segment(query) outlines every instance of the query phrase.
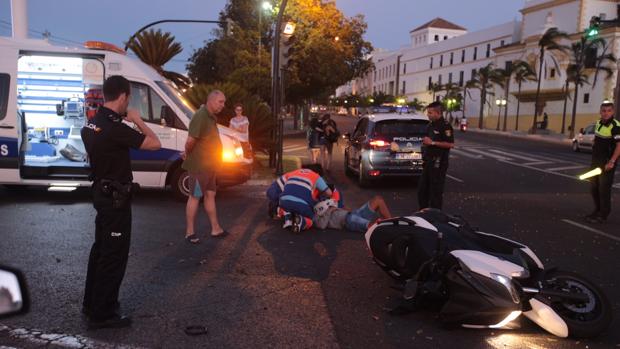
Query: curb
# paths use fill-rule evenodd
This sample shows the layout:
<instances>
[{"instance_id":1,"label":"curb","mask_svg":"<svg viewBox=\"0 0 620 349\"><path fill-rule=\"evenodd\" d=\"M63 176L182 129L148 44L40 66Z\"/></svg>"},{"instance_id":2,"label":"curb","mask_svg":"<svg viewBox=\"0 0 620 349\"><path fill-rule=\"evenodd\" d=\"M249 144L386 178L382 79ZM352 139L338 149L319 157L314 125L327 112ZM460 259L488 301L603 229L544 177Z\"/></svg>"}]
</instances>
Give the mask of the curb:
<instances>
[{"instance_id":1,"label":"curb","mask_svg":"<svg viewBox=\"0 0 620 349\"><path fill-rule=\"evenodd\" d=\"M542 135L506 132L493 130L484 130L469 128L466 132L473 132L483 134L488 134L507 137L523 139L563 145L572 145L572 140L568 138L556 138L553 136L548 136Z\"/></svg>"}]
</instances>

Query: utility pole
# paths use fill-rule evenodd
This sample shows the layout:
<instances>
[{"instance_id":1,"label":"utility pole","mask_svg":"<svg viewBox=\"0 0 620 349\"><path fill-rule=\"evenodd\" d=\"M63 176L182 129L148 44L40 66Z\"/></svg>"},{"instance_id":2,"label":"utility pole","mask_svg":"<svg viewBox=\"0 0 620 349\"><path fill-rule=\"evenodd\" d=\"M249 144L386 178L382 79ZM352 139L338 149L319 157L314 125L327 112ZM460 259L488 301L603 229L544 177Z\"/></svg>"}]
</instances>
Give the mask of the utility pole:
<instances>
[{"instance_id":1,"label":"utility pole","mask_svg":"<svg viewBox=\"0 0 620 349\"><path fill-rule=\"evenodd\" d=\"M280 52L280 40L282 29L282 22L283 16L288 0L282 0L279 10L276 23L272 59L272 116L275 126L276 126L272 132L272 149L270 149L270 165L276 167L276 175L282 175L282 142L281 138L283 132L280 117L280 88L281 84L280 75L280 64L279 60ZM275 147L278 149L273 149Z\"/></svg>"}]
</instances>

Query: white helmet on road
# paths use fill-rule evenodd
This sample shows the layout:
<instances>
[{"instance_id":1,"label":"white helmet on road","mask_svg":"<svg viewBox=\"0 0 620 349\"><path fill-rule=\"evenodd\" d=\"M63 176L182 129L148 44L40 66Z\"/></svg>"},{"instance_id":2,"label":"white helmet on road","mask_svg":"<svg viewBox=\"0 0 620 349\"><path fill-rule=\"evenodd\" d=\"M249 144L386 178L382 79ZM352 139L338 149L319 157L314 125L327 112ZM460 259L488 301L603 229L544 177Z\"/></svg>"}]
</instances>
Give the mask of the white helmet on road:
<instances>
[{"instance_id":1,"label":"white helmet on road","mask_svg":"<svg viewBox=\"0 0 620 349\"><path fill-rule=\"evenodd\" d=\"M318 202L314 207L314 211L317 215L321 216L327 213L330 207L338 207L338 203L334 200L332 199L328 199Z\"/></svg>"}]
</instances>

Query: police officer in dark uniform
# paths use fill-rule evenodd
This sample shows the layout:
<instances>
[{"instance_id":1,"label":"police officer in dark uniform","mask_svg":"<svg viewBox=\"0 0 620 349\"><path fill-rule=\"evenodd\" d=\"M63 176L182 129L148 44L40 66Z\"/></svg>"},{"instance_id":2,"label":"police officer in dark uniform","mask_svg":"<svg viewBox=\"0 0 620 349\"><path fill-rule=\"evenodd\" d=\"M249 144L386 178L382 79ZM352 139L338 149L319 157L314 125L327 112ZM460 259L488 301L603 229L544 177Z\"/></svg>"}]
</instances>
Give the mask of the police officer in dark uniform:
<instances>
[{"instance_id":1,"label":"police officer in dark uniform","mask_svg":"<svg viewBox=\"0 0 620 349\"><path fill-rule=\"evenodd\" d=\"M454 145L453 127L443 117L443 105L439 102L433 102L427 106L426 111L430 121L428 127L427 136L423 138L423 171L419 182L418 191L418 201L420 210L428 207L442 209L442 199L445 181L448 165L449 151Z\"/></svg>"},{"instance_id":2,"label":"police officer in dark uniform","mask_svg":"<svg viewBox=\"0 0 620 349\"><path fill-rule=\"evenodd\" d=\"M81 134L89 158L91 169L93 203L97 213L95 223L95 241L91 249L88 266L82 312L87 316L89 329L123 327L131 325L131 319L118 313L118 293L126 268L130 244L131 226L131 197L133 188L130 155L130 148L138 149L157 150L162 145L154 133L142 120L137 110L128 110L130 91L130 82L122 76L111 76L103 83L104 104L82 129ZM121 121L126 120L137 126L141 133Z\"/></svg>"},{"instance_id":3,"label":"police officer in dark uniform","mask_svg":"<svg viewBox=\"0 0 620 349\"><path fill-rule=\"evenodd\" d=\"M586 216L586 220L591 223L605 223L611 211L611 189L613 182L617 161L620 156L620 121L614 119L614 107L613 103L607 102L600 105L600 113L601 117L597 122L595 126L595 137L593 147L591 165L592 169L599 168L603 170L601 174L590 179L591 185L590 191L595 204L595 208L594 212Z\"/></svg>"}]
</instances>

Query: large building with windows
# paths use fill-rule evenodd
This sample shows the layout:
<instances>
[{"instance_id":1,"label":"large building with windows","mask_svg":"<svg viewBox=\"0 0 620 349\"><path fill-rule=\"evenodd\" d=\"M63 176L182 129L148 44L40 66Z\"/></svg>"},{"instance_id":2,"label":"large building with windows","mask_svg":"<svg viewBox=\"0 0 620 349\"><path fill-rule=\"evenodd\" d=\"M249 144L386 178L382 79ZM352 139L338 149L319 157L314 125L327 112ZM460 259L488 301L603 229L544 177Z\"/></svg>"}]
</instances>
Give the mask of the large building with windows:
<instances>
[{"instance_id":1,"label":"large building with windows","mask_svg":"<svg viewBox=\"0 0 620 349\"><path fill-rule=\"evenodd\" d=\"M432 83L452 83L462 88L477 70L491 63L497 68L504 68L516 60L526 61L538 72L540 63L538 40L548 28L555 27L568 34L570 39L562 42L565 46L578 41L590 24L590 20L594 15L609 20L618 18L618 1L602 0L526 0L521 11L521 19L501 24L475 32L468 32L465 28L440 18L436 18L410 31L410 45L393 51L384 51L373 57L374 70L350 84L357 85L364 80L364 93L359 89L352 94L369 95L380 92L405 98L409 101L416 99L428 103L432 101L433 93L428 91ZM525 130L531 128L537 82L523 82L520 92L513 78L510 83L508 96L504 98L504 90L495 85L482 109L484 128L496 128L498 115L502 115L501 125L503 129L503 113L507 111L507 130L517 129L517 107L519 108L518 129ZM550 130L561 132L565 100L567 100L565 131L570 123L574 85L569 83L568 92L570 98L566 99L566 69L569 63L569 55L554 53L557 67L548 51L543 58L539 114L548 113ZM600 103L606 99L613 100L617 71L614 63L614 74L608 78L603 74L599 74L596 85L592 85L595 71L589 70L589 84L579 87L576 112L576 129L596 120ZM474 88L465 93L462 109L454 114L459 117L464 114L473 126L477 125L480 112L480 92ZM609 52L620 58L620 26L606 26L599 32L599 36L606 40ZM435 92L435 99L441 99L445 92ZM505 104L496 101L504 99Z\"/></svg>"}]
</instances>

